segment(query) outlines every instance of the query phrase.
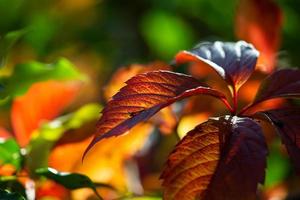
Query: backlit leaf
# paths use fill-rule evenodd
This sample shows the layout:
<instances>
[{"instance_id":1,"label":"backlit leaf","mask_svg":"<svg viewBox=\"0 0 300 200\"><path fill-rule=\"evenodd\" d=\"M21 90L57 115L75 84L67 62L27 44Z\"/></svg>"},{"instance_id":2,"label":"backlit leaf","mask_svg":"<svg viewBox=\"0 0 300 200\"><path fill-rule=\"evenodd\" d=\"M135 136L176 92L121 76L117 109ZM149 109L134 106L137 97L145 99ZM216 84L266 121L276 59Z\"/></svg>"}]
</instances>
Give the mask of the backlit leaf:
<instances>
[{"instance_id":1,"label":"backlit leaf","mask_svg":"<svg viewBox=\"0 0 300 200\"><path fill-rule=\"evenodd\" d=\"M276 4L273 0L240 0L239 5L237 11L235 29L236 34L238 38L244 40L253 44L261 53L259 57L257 67L263 71L267 72L271 72L274 68L276 63L276 54L278 50L280 41L280 36L283 18L280 8Z\"/></svg>"},{"instance_id":2,"label":"backlit leaf","mask_svg":"<svg viewBox=\"0 0 300 200\"><path fill-rule=\"evenodd\" d=\"M287 108L285 109L280 109L265 111L264 113L267 117L274 125L278 131L283 143L284 143L290 156L294 163L297 171L300 172L300 159L299 161L300 153L300 136L299 132L300 128L300 109L298 108Z\"/></svg>"},{"instance_id":3,"label":"backlit leaf","mask_svg":"<svg viewBox=\"0 0 300 200\"><path fill-rule=\"evenodd\" d=\"M214 121L211 120L198 126L187 134L177 145L175 149L168 158L167 165L161 176L164 180L163 185L165 187L164 196L165 200L194 199L199 194L204 193L208 186L211 180L217 166L220 155L220 134L218 127L214 126Z\"/></svg>"},{"instance_id":4,"label":"backlit leaf","mask_svg":"<svg viewBox=\"0 0 300 200\"><path fill-rule=\"evenodd\" d=\"M96 185L86 176L81 174L75 173L59 172L56 170L52 168L41 168L36 170L36 173L39 175L44 176L60 184L69 189L73 189L86 188L86 187L91 188L100 199L102 199L98 193L97 194ZM111 188L109 185L101 184L98 186L102 187L106 187Z\"/></svg>"},{"instance_id":5,"label":"backlit leaf","mask_svg":"<svg viewBox=\"0 0 300 200\"><path fill-rule=\"evenodd\" d=\"M252 104L245 108L242 112L245 112L249 109L266 100L282 97L300 97L300 70L294 69L283 69L275 72L268 76L261 84L259 88L255 98Z\"/></svg>"},{"instance_id":6,"label":"backlit leaf","mask_svg":"<svg viewBox=\"0 0 300 200\"><path fill-rule=\"evenodd\" d=\"M2 88L0 91L0 97L3 98L8 96L13 97L19 96L25 93L30 86L34 83L48 80L52 79L53 80L67 80L82 79L83 77L76 69L74 65L67 60L62 58L55 62L51 64L46 64L35 61L23 64L20 64L16 66L12 75L7 77L0 77L0 84Z\"/></svg>"},{"instance_id":7,"label":"backlit leaf","mask_svg":"<svg viewBox=\"0 0 300 200\"><path fill-rule=\"evenodd\" d=\"M267 149L262 132L261 127L250 118L241 118L234 116L219 117L221 118L212 119L196 127L194 130L190 131L176 147L169 157L166 168L161 176L164 180L163 184L165 187L164 197L166 200L170 199L175 200L179 199L192 200L198 198L208 200L221 200L256 199L257 183L263 183L265 173Z\"/></svg>"},{"instance_id":8,"label":"backlit leaf","mask_svg":"<svg viewBox=\"0 0 300 200\"><path fill-rule=\"evenodd\" d=\"M226 81L229 86L231 90L238 90L241 85L250 77L254 70L259 53L252 45L242 41L235 43L228 42L224 43L219 41L215 42L204 42L199 44L194 48L192 50L179 52L175 58L177 63L183 63L191 61L197 61L211 67Z\"/></svg>"},{"instance_id":9,"label":"backlit leaf","mask_svg":"<svg viewBox=\"0 0 300 200\"><path fill-rule=\"evenodd\" d=\"M87 149L85 153L101 139L120 135L126 132L138 123L148 119L163 108L183 98L194 95L204 94L216 97L224 101L226 101L223 94L204 85L190 76L166 71L154 71L135 76L126 82L127 85L120 90L111 100L103 111L103 114L98 123L95 137Z\"/></svg>"},{"instance_id":10,"label":"backlit leaf","mask_svg":"<svg viewBox=\"0 0 300 200\"><path fill-rule=\"evenodd\" d=\"M262 83L259 89L255 98L254 103L257 103L268 99L280 97L299 97L300 95L300 70L294 69L285 69L275 72L266 78Z\"/></svg>"},{"instance_id":11,"label":"backlit leaf","mask_svg":"<svg viewBox=\"0 0 300 200\"><path fill-rule=\"evenodd\" d=\"M28 144L31 135L33 131L39 127L43 121L53 119L61 113L75 98L79 90L80 86L77 82L68 82L50 81L46 81L48 82L43 82L32 85L26 94L22 96L15 98L12 105L11 118L12 124L16 138L18 142L22 147Z\"/></svg>"}]
</instances>

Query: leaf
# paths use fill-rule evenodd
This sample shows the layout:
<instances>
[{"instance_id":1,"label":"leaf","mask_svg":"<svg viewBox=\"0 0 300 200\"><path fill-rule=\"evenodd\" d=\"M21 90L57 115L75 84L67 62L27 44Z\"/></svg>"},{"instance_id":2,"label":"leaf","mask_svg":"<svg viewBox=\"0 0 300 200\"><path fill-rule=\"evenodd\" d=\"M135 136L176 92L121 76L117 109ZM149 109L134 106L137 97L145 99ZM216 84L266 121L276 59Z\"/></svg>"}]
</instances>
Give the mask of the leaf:
<instances>
[{"instance_id":1,"label":"leaf","mask_svg":"<svg viewBox=\"0 0 300 200\"><path fill-rule=\"evenodd\" d=\"M4 139L0 138L0 166L6 164L11 164L17 169L19 169L21 165L21 160L20 149L18 145L14 139Z\"/></svg>"},{"instance_id":2,"label":"leaf","mask_svg":"<svg viewBox=\"0 0 300 200\"><path fill-rule=\"evenodd\" d=\"M140 122L145 121L163 108L181 99L194 95L205 94L219 98L223 101L226 101L225 96L221 93L202 84L190 76L166 71L154 71L135 76L126 82L127 85L118 92L106 106L100 119L98 122L96 134L93 140L88 147L84 154L85 155L90 149L93 146L101 139L120 135L124 133Z\"/></svg>"},{"instance_id":3,"label":"leaf","mask_svg":"<svg viewBox=\"0 0 300 200\"><path fill-rule=\"evenodd\" d=\"M300 70L296 69L283 69L275 72L268 76L261 84L259 88L253 103L246 107L240 113L244 113L251 108L264 101L275 98L286 97L300 97Z\"/></svg>"},{"instance_id":4,"label":"leaf","mask_svg":"<svg viewBox=\"0 0 300 200\"><path fill-rule=\"evenodd\" d=\"M20 64L16 66L12 75L8 77L0 77L0 84L3 88L0 91L0 97L4 98L8 96L13 97L19 96L25 93L32 84L36 82L40 82L52 79L57 80L77 80L85 78L76 70L75 66L66 59L62 58L57 61L51 64L46 64L35 61L23 64Z\"/></svg>"},{"instance_id":5,"label":"leaf","mask_svg":"<svg viewBox=\"0 0 300 200\"><path fill-rule=\"evenodd\" d=\"M202 63L211 67L226 81L231 91L238 90L243 83L248 80L248 79L254 71L258 55L259 55L258 51L250 44L243 41L240 41L236 43L215 41L217 42L204 42L199 44L194 48L192 50L179 52L175 57L176 62L179 64L188 62L192 61L196 61Z\"/></svg>"},{"instance_id":6,"label":"leaf","mask_svg":"<svg viewBox=\"0 0 300 200\"><path fill-rule=\"evenodd\" d=\"M81 128L85 124L91 121L95 121L98 117L98 115L100 110L100 106L96 104L87 104L76 111L67 115L63 116L44 124L38 129L33 133L33 136L27 148L27 157L26 155L27 167L29 168L29 172L33 173L37 168L46 167L48 166L48 160L50 152L56 142L68 131L76 130ZM72 136L70 132L68 137Z\"/></svg>"},{"instance_id":7,"label":"leaf","mask_svg":"<svg viewBox=\"0 0 300 200\"><path fill-rule=\"evenodd\" d=\"M22 37L27 31L24 29L20 29L22 30L13 31L8 33L3 37L1 38L0 36L0 68L6 65L7 56L8 56L10 50L20 37Z\"/></svg>"},{"instance_id":8,"label":"leaf","mask_svg":"<svg viewBox=\"0 0 300 200\"><path fill-rule=\"evenodd\" d=\"M300 172L300 159L299 161L300 153L300 133L299 135L300 125L299 123L300 119L300 109L298 108L284 108L286 109L281 109L271 110L263 112L263 113L271 123L275 126L280 136L282 141L285 145L290 156L294 163L297 172Z\"/></svg>"},{"instance_id":9,"label":"leaf","mask_svg":"<svg viewBox=\"0 0 300 200\"><path fill-rule=\"evenodd\" d=\"M126 86L126 81L134 76L138 74L152 71L163 70L170 70L170 66L164 63L160 62L155 62L145 65L135 64L124 67L119 68L113 75L108 83L105 88L104 95L106 99L106 100L110 100L114 94L116 94L122 87ZM159 128L162 134L168 134L172 133L176 125L177 118L174 113L170 107L166 107L159 112L159 116L153 120L155 124L159 124Z\"/></svg>"},{"instance_id":10,"label":"leaf","mask_svg":"<svg viewBox=\"0 0 300 200\"><path fill-rule=\"evenodd\" d=\"M210 182L216 169L220 155L220 146L221 146L219 138L221 137L218 127L214 125L215 121L211 120L198 126L187 134L176 146L176 147L168 158L167 164L160 178L164 179L163 184L165 188L164 193L164 200L173 199L194 199L199 194L204 193Z\"/></svg>"},{"instance_id":11,"label":"leaf","mask_svg":"<svg viewBox=\"0 0 300 200\"><path fill-rule=\"evenodd\" d=\"M164 179L163 184L165 188L164 195L164 199L170 199L175 200L184 199L186 200L198 198L206 200L221 200L256 199L257 184L263 182L265 173L267 149L262 132L261 127L250 118L241 118L234 116L225 116L219 118L211 119L204 123L199 125L182 139L171 154L168 159L167 165L161 177Z\"/></svg>"},{"instance_id":12,"label":"leaf","mask_svg":"<svg viewBox=\"0 0 300 200\"><path fill-rule=\"evenodd\" d=\"M0 195L1 199L17 200L25 200L25 198L19 194L18 193L10 192L9 192L5 190L1 190L0 188Z\"/></svg>"},{"instance_id":13,"label":"leaf","mask_svg":"<svg viewBox=\"0 0 300 200\"><path fill-rule=\"evenodd\" d=\"M75 98L80 88L79 82L69 82L49 81L33 84L30 88L27 93L22 96L15 98L12 105L11 114L11 118L12 124L16 138L19 144L23 147L27 145L30 139L32 132L40 126L42 122L53 119L61 113Z\"/></svg>"},{"instance_id":14,"label":"leaf","mask_svg":"<svg viewBox=\"0 0 300 200\"><path fill-rule=\"evenodd\" d=\"M152 145L153 141L152 140L154 128L153 124L147 122L145 123L139 124L131 129L128 134L124 135L121 137L112 137L105 140L101 140L87 155L83 164L81 163L82 154L77 154L72 156L77 156L77 159L71 169L75 172L84 174L90 177L93 181L107 183L113 186L122 192L131 192L135 193L138 189L132 186L140 183L136 179L132 179L132 175L140 175L137 170L130 169L130 173L125 169L129 161L135 159L135 156L148 151L148 147ZM68 154L72 155L74 151L74 148L78 147L78 144L71 144L60 147L62 148L60 150L58 146L54 151L61 150L60 155L60 163L58 159L56 166L61 167L58 169L65 168L66 165L62 162L66 159L65 155ZM77 152L83 152L90 141L88 139L81 148L77 148ZM68 158L68 166L69 164L69 156Z\"/></svg>"},{"instance_id":15,"label":"leaf","mask_svg":"<svg viewBox=\"0 0 300 200\"><path fill-rule=\"evenodd\" d=\"M277 4L272 0L240 0L239 3L236 16L235 29L236 34L238 38L246 41L251 43L258 49L261 54L258 59L258 63L257 67L261 70L269 73L275 68L276 60L276 54L278 50L280 42L280 37L283 19L283 16L281 11Z\"/></svg>"},{"instance_id":16,"label":"leaf","mask_svg":"<svg viewBox=\"0 0 300 200\"><path fill-rule=\"evenodd\" d=\"M81 174L75 173L59 172L56 170L52 168L41 168L36 170L36 173L41 176L44 176L62 185L67 188L72 190L82 188L91 188L95 193L99 199L102 199L98 193L97 192L95 184L86 176ZM101 184L99 186L108 188L112 189L109 185Z\"/></svg>"},{"instance_id":17,"label":"leaf","mask_svg":"<svg viewBox=\"0 0 300 200\"><path fill-rule=\"evenodd\" d=\"M283 97L300 97L300 70L296 69L284 69L275 72L266 78L262 83L259 88L253 104L258 104L256 103L261 102L272 98Z\"/></svg>"}]
</instances>

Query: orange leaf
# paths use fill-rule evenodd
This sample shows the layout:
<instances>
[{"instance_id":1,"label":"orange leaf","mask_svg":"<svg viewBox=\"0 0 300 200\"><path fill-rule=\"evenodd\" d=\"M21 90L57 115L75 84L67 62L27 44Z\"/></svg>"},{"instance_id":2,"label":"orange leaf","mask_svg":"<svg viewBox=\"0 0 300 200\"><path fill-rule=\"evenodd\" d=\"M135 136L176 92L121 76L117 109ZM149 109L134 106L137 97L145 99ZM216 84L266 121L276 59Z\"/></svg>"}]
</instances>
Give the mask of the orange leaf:
<instances>
[{"instance_id":1,"label":"orange leaf","mask_svg":"<svg viewBox=\"0 0 300 200\"><path fill-rule=\"evenodd\" d=\"M276 53L279 47L280 41L280 35L282 24L282 14L279 8L273 0L240 0L237 13L236 20L235 30L237 37L253 44L261 53L261 54L258 60L258 68L263 71L267 72L271 72L274 68L276 63Z\"/></svg>"},{"instance_id":2,"label":"orange leaf","mask_svg":"<svg viewBox=\"0 0 300 200\"><path fill-rule=\"evenodd\" d=\"M163 184L165 188L164 195L164 199L181 200L191 200L195 199L214 200L233 200L246 199L252 200L256 199L256 192L258 183L262 183L264 178L266 163L267 148L264 139L261 128L256 122L249 118L241 118L234 116L226 116L212 119L198 126L187 134L179 143L170 155L168 159L167 165L161 177L164 179Z\"/></svg>"},{"instance_id":3,"label":"orange leaf","mask_svg":"<svg viewBox=\"0 0 300 200\"><path fill-rule=\"evenodd\" d=\"M110 100L114 94L116 94L122 87L126 86L126 81L136 75L142 73L158 70L169 70L170 68L169 66L164 63L159 62L155 62L145 65L135 64L118 69L114 74L107 85L104 91L104 95L106 99L106 100ZM157 119L159 126L161 132L166 134L171 133L176 125L177 119L175 115L172 111L170 107L168 107L160 111L160 115Z\"/></svg>"},{"instance_id":4,"label":"orange leaf","mask_svg":"<svg viewBox=\"0 0 300 200\"><path fill-rule=\"evenodd\" d=\"M167 165L160 177L164 179L163 186L165 187L164 196L164 200L186 200L190 199L193 200L199 194L204 192L207 188L211 180L217 166L220 155L220 151L219 130L211 120L198 126L187 134L177 145L175 149L168 158Z\"/></svg>"},{"instance_id":5,"label":"orange leaf","mask_svg":"<svg viewBox=\"0 0 300 200\"><path fill-rule=\"evenodd\" d=\"M14 99L12 107L11 118L12 124L16 138L19 144L23 146L27 145L30 139L31 135L34 130L38 128L43 121L53 119L59 115L63 110L67 106L73 101L77 94L80 86L77 82L64 82L54 81L50 81L42 82L33 84L27 92L27 93L22 96L18 97Z\"/></svg>"},{"instance_id":6,"label":"orange leaf","mask_svg":"<svg viewBox=\"0 0 300 200\"><path fill-rule=\"evenodd\" d=\"M85 153L100 140L104 138L121 135L122 134L129 130L138 123L147 120L164 107L168 106L174 102L193 95L205 94L216 97L226 102L225 96L223 94L204 85L192 77L182 74L165 71L155 71L137 75L127 81L127 85L120 90L112 99L108 104L103 111L103 114L98 123L96 134L94 139L88 147Z\"/></svg>"}]
</instances>

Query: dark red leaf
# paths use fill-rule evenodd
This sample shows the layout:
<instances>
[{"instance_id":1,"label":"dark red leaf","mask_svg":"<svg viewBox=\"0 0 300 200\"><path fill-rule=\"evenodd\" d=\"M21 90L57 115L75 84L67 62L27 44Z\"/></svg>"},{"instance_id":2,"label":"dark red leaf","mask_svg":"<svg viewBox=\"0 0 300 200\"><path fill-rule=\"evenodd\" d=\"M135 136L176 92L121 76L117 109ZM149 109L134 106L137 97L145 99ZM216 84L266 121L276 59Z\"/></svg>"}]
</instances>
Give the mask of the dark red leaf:
<instances>
[{"instance_id":1,"label":"dark red leaf","mask_svg":"<svg viewBox=\"0 0 300 200\"><path fill-rule=\"evenodd\" d=\"M256 199L257 183L263 183L265 173L267 149L261 128L256 122L249 118L241 118L234 116L227 116L219 118L212 119L198 126L193 130L189 132L185 138L179 143L169 157L166 168L161 176L164 180L163 184L165 188L164 199L181 200L198 199L211 200L237 200L244 199L248 200Z\"/></svg>"},{"instance_id":2,"label":"dark red leaf","mask_svg":"<svg viewBox=\"0 0 300 200\"><path fill-rule=\"evenodd\" d=\"M282 141L285 145L289 154L295 165L297 172L300 172L300 134L299 129L300 131L300 109L298 108L284 108L286 109L281 109L271 110L264 112L263 112L276 128L282 140Z\"/></svg>"},{"instance_id":3,"label":"dark red leaf","mask_svg":"<svg viewBox=\"0 0 300 200\"><path fill-rule=\"evenodd\" d=\"M278 50L280 41L280 35L282 24L282 14L280 9L273 0L240 0L239 5L237 11L235 29L236 34L238 38L246 41L251 43L259 50L260 54L257 67L261 70L266 72L270 72L274 69L276 62L276 54Z\"/></svg>"},{"instance_id":4,"label":"dark red leaf","mask_svg":"<svg viewBox=\"0 0 300 200\"><path fill-rule=\"evenodd\" d=\"M232 91L235 88L237 91L241 85L248 79L254 70L259 53L252 45L245 42L241 41L234 43L229 42L225 43L218 41L213 43L209 42L200 43L193 49L189 51L183 51L178 53L175 58L177 63L183 63L191 61L196 61L204 63L202 64L207 64L215 70L228 84Z\"/></svg>"},{"instance_id":5,"label":"dark red leaf","mask_svg":"<svg viewBox=\"0 0 300 200\"><path fill-rule=\"evenodd\" d=\"M226 102L225 95L204 85L192 77L182 74L165 71L154 71L135 76L126 82L127 85L120 90L117 94L113 96L111 101L109 101L103 112L102 116L98 122L96 134L93 140L87 149L86 152L95 144L102 139L123 134L138 123L148 119L163 108L181 99L194 95L205 94L219 98L224 102Z\"/></svg>"},{"instance_id":6,"label":"dark red leaf","mask_svg":"<svg viewBox=\"0 0 300 200\"><path fill-rule=\"evenodd\" d=\"M262 102L270 99L282 97L300 97L300 70L294 69L283 69L273 73L265 79L262 83L259 88L256 96L252 104L245 108L241 113L245 113L248 109L253 107Z\"/></svg>"}]
</instances>

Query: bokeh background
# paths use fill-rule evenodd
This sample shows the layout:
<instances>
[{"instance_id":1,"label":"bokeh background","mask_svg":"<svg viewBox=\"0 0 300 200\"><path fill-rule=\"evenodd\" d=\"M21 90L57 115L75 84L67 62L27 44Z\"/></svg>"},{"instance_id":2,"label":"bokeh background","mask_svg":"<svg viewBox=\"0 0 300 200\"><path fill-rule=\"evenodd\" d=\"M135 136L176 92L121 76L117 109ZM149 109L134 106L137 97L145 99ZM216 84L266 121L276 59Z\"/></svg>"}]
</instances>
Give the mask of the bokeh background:
<instances>
[{"instance_id":1,"label":"bokeh background","mask_svg":"<svg viewBox=\"0 0 300 200\"><path fill-rule=\"evenodd\" d=\"M118 139L110 139L98 145L81 164L81 155L91 139L99 113L110 97L121 87L123 82L135 74L154 69L170 69L163 63L172 63L175 54L181 50L190 49L200 41L235 41L243 39L253 43L266 56L260 61L267 66L247 87L244 101L250 101L254 94L257 83L264 75L278 67L297 67L300 63L300 25L300 0L230 0L226 1L220 0L141 0L137 1L115 0L0 0L0 47L5 50L5 35L15 30L20 35L17 41L4 52L5 56L0 72L1 80L1 91L7 92L1 95L0 116L0 136L4 138L16 138L15 144L26 149L24 160L17 163L0 162L0 174L7 176L22 174L26 177L16 181L22 185L16 191L34 191L36 199L91 199L96 198L92 190L88 189L70 190L48 179L36 178L33 171L38 168L49 166L61 171L75 172L87 175L95 182L112 185L116 190L101 186L99 191L105 199L122 198L132 198L136 195L148 196L143 199L160 199L161 193L159 174L168 154L181 136L198 122L203 121L214 113L225 113L215 103L207 108L200 107L198 112L190 114L193 110L193 102L186 106L183 117L178 120L168 109L161 114L163 120L156 119L135 128L130 134ZM271 147L266 181L266 185L262 191L262 198L269 199L299 198L299 181L279 141L271 133L267 138ZM54 67L59 66L57 71L48 69L45 63L53 63ZM195 67L188 72L201 76L210 72L195 72ZM209 82L220 85L213 77ZM8 82L11 87L2 90ZM7 189L6 181L0 186ZM188 70L176 68L180 72ZM28 182L35 186L29 187ZM152 126L158 122L159 126ZM45 152L38 150L45 148Z\"/></svg>"}]
</instances>

